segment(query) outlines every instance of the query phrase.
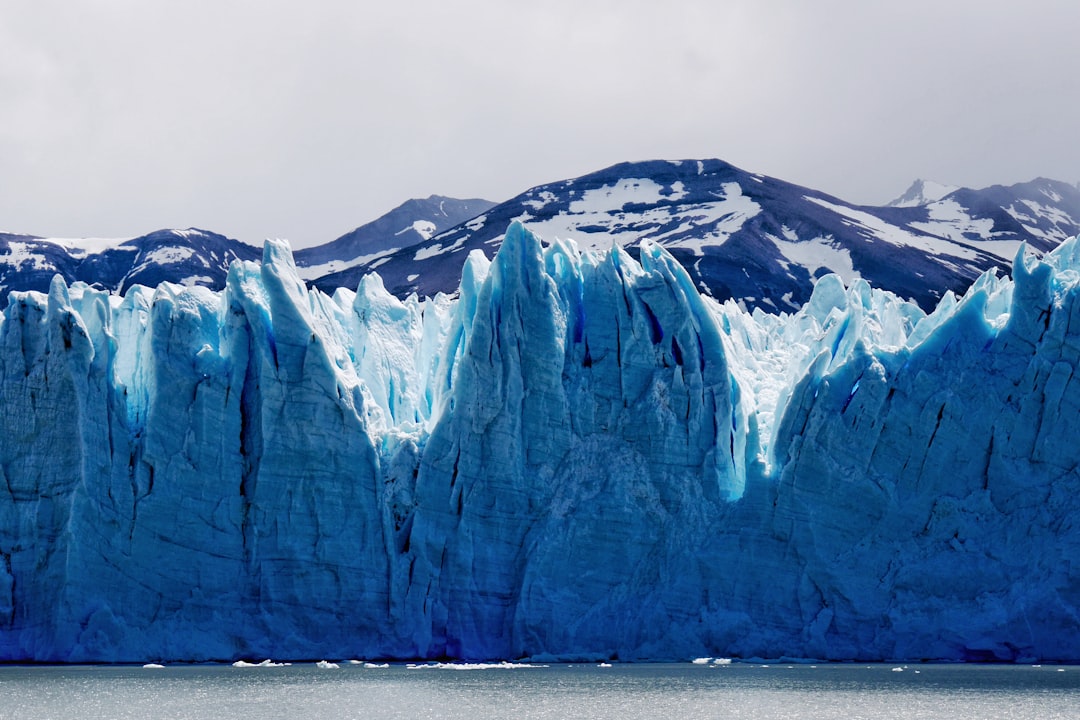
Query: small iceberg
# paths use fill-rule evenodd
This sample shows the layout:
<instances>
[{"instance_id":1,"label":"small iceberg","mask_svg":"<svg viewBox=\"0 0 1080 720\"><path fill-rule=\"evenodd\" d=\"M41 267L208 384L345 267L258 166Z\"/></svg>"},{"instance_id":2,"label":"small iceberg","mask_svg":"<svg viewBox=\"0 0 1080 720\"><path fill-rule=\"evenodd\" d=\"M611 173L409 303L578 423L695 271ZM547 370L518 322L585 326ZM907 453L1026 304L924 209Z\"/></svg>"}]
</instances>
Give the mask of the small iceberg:
<instances>
[{"instance_id":1,"label":"small iceberg","mask_svg":"<svg viewBox=\"0 0 1080 720\"><path fill-rule=\"evenodd\" d=\"M163 669L165 665L154 663L148 663L141 666L145 669Z\"/></svg>"},{"instance_id":2,"label":"small iceberg","mask_svg":"<svg viewBox=\"0 0 1080 720\"><path fill-rule=\"evenodd\" d=\"M317 668L324 669L339 669L340 666L338 664L324 660L321 660L315 663Z\"/></svg>"},{"instance_id":3,"label":"small iceberg","mask_svg":"<svg viewBox=\"0 0 1080 720\"><path fill-rule=\"evenodd\" d=\"M232 665L233 667L242 668L269 667L281 667L286 666L290 663L278 663L272 662L269 658L258 663L254 663L242 660L235 661Z\"/></svg>"}]
</instances>

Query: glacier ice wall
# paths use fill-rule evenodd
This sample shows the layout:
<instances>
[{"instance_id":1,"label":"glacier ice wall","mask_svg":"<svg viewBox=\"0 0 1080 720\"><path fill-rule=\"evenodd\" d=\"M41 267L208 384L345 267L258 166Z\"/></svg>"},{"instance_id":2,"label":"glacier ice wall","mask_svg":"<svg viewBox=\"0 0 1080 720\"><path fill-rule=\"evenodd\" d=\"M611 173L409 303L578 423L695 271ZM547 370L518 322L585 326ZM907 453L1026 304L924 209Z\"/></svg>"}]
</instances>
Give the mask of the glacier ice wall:
<instances>
[{"instance_id":1,"label":"glacier ice wall","mask_svg":"<svg viewBox=\"0 0 1080 720\"><path fill-rule=\"evenodd\" d=\"M235 263L223 293L172 286L132 289L123 298L56 280L48 294L14 293L0 323L0 659L53 661L225 660L239 657L568 658L675 659L707 654L865 659L1080 659L1080 532L1072 524L1080 505L1080 380L1080 251L1072 240L1040 262L1019 255L1012 280L985 276L961 299L948 294L932 315L858 281L848 289L833 275L820 280L807 307L792 316L753 315L703 299L667 252L644 241L638 263L617 247L604 254L580 253L571 242L541 240L514 223L494 260L471 254L456 297L397 300L374 275L331 296L304 288L285 244L267 242L262 263Z\"/></svg>"}]
</instances>

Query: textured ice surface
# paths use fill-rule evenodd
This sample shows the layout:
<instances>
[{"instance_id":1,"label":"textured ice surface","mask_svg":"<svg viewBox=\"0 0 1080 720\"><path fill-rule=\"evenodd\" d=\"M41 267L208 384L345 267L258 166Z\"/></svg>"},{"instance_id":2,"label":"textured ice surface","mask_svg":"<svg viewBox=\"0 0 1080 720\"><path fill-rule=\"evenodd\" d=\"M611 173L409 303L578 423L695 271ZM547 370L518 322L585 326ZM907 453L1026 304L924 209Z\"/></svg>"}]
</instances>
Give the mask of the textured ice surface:
<instances>
[{"instance_id":1,"label":"textured ice surface","mask_svg":"<svg viewBox=\"0 0 1080 720\"><path fill-rule=\"evenodd\" d=\"M330 296L304 288L286 245L269 242L262 263L233 263L224 292L170 285L132 288L123 298L57 279L48 293L14 293L0 323L0 659L73 661L230 660L241 658L667 659L796 656L838 659L1080 659L1080 533L1074 523L1080 509L1080 300L1080 249L1070 240L1041 262L1018 256L1013 280L984 275L962 299L948 295L931 315L861 281L820 278L807 306L793 316L751 315L701 297L682 268L657 244L642 243L639 263L618 247L598 255L560 241L547 245L514 223L494 260L471 254L456 297L398 300L374 276Z\"/></svg>"}]
</instances>

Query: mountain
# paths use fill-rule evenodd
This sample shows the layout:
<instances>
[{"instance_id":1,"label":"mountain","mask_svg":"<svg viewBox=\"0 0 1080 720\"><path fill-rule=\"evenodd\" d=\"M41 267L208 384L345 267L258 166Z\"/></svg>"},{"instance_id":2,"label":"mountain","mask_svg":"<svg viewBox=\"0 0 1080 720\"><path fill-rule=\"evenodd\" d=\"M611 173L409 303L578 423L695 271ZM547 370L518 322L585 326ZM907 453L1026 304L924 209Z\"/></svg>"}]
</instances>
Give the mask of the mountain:
<instances>
[{"instance_id":1,"label":"mountain","mask_svg":"<svg viewBox=\"0 0 1080 720\"><path fill-rule=\"evenodd\" d=\"M343 271L354 266L376 267L379 259L427 240L433 236L474 217L494 206L493 202L481 199L459 199L433 195L425 199L411 199L372 222L359 227L329 243L311 248L299 250L295 253L295 260L305 280Z\"/></svg>"},{"instance_id":2,"label":"mountain","mask_svg":"<svg viewBox=\"0 0 1080 720\"><path fill-rule=\"evenodd\" d=\"M686 268L698 289L717 300L735 299L748 309L794 312L809 299L815 279L833 271L849 283L860 277L931 310L946 290L961 294L980 273L991 268L1007 273L1022 242L1042 253L1080 232L1080 189L1048 178L978 190L951 187L919 180L900 198L884 207L856 206L827 194L741 169L718 160L627 162L581 177L539 186L497 205L481 199L460 200L439 196L409 202L327 244L297 251L295 258L302 279L329 294L339 287L356 289L364 275L376 270L397 297L454 292L467 254L476 249L493 256L510 222L521 221L545 239L572 238L583 248L605 248L618 243L634 256L638 239L646 237L662 245ZM220 290L231 258L254 259L257 249L207 231L160 231L129 240L51 240L23 235L0 235L0 304L11 290L46 289L53 274L124 292L134 282L194 283Z\"/></svg>"},{"instance_id":3,"label":"mountain","mask_svg":"<svg viewBox=\"0 0 1080 720\"><path fill-rule=\"evenodd\" d=\"M859 277L932 310L945 290L963 292L985 269L1007 272L1022 241L1043 252L1080 231L1080 192L1073 185L1042 179L1009 187L996 186L982 190L958 190L910 207L859 207L814 190L742 170L719 160L623 163L589 175L533 188L417 245L311 280L316 287L328 292L339 286L356 287L364 274L376 268L393 294L453 292L466 255L477 248L490 255L497 249L508 224L518 219L547 240L572 237L583 248L607 248L613 243L632 249L641 237L662 245L686 268L697 288L719 300L736 299L749 308L794 312L809 299L814 279L832 271L850 282Z\"/></svg>"},{"instance_id":4,"label":"mountain","mask_svg":"<svg viewBox=\"0 0 1080 720\"><path fill-rule=\"evenodd\" d=\"M959 299L947 291L932 314L860 280L820 277L806 306L792 315L752 314L702 295L680 263L658 242L583 252L569 242L546 243L514 222L492 261L470 254L455 296L399 300L373 275L330 296L304 286L285 243L267 242L262 263L234 262L222 292L172 285L131 290L124 298L54 278L48 294L13 295L0 330L0 661L127 662L372 657L409 659L682 660L700 656L817 658L831 660L1080 661L1080 381L1080 242L1070 239L1042 258L1018 257L1011 279L986 273Z\"/></svg>"},{"instance_id":5,"label":"mountain","mask_svg":"<svg viewBox=\"0 0 1080 720\"><path fill-rule=\"evenodd\" d=\"M229 265L235 260L254 260L260 256L260 249L209 231L190 228L185 230L161 230L131 239L53 239L26 235L0 234L0 304L4 303L12 290L47 291L54 275L61 275L68 283L79 281L122 294L135 283L152 287L166 281L184 285L201 285L219 290L223 288Z\"/></svg>"},{"instance_id":6,"label":"mountain","mask_svg":"<svg viewBox=\"0 0 1080 720\"><path fill-rule=\"evenodd\" d=\"M134 283L153 287L162 282L202 286L221 291L232 260L254 260L260 257L260 249L206 230L191 228L184 230L161 230L131 239L55 239L20 234L0 233L0 306L12 290L47 291L53 276L59 274L69 283L79 281L124 294ZM490 208L494 203L480 199L463 200L434 195L424 199L410 200L381 217L323 245L298 251L295 256L303 277L311 278L362 264L369 268L377 265L377 259L421 242Z\"/></svg>"}]
</instances>

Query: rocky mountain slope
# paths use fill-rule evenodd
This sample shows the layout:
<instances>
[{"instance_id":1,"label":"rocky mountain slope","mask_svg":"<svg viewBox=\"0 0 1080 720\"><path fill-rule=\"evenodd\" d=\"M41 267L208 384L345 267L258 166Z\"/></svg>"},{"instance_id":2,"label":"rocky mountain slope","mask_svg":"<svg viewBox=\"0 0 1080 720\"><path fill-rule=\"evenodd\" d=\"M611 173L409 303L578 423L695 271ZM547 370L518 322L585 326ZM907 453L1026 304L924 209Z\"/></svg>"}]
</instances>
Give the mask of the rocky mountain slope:
<instances>
[{"instance_id":1,"label":"rocky mountain slope","mask_svg":"<svg viewBox=\"0 0 1080 720\"><path fill-rule=\"evenodd\" d=\"M808 300L815 278L832 271L849 282L859 277L930 309L947 289L962 293L981 272L993 268L1007 272L1021 242L1043 253L1080 231L1080 190L1065 183L1046 179L979 190L939 188L926 198L921 183L898 206L862 207L799 185L744 171L720 160L623 163L589 175L533 188L451 229L405 250L312 280L324 292L339 286L355 287L364 273L377 269L388 289L400 296L454 291L465 256L477 248L492 256L510 222L520 221L547 241L572 237L581 248L605 249L615 243L632 251L639 239L646 238L664 247L687 269L699 290L719 300L731 299L769 311L795 311Z\"/></svg>"}]
</instances>

